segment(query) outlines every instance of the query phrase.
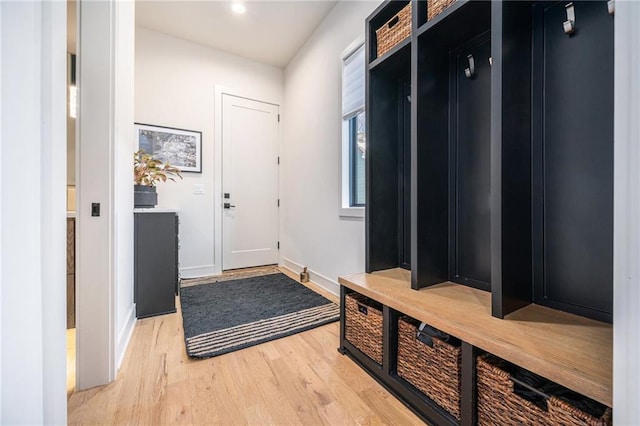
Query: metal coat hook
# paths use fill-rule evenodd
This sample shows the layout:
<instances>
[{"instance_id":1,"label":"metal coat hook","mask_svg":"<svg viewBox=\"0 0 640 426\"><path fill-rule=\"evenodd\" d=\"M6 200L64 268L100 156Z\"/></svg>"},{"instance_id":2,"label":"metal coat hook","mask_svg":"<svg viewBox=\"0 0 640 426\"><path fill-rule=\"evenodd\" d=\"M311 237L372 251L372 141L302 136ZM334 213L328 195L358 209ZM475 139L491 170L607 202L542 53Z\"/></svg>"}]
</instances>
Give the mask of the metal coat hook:
<instances>
[{"instance_id":1,"label":"metal coat hook","mask_svg":"<svg viewBox=\"0 0 640 426\"><path fill-rule=\"evenodd\" d=\"M575 14L575 10L573 2L571 2L565 5L567 20L563 22L563 29L565 34L572 34L575 30L575 21L576 19Z\"/></svg>"},{"instance_id":2,"label":"metal coat hook","mask_svg":"<svg viewBox=\"0 0 640 426\"><path fill-rule=\"evenodd\" d=\"M470 78L474 77L475 73L475 64L474 59L472 54L469 54L467 57L469 65L469 67L465 69L465 77Z\"/></svg>"},{"instance_id":3,"label":"metal coat hook","mask_svg":"<svg viewBox=\"0 0 640 426\"><path fill-rule=\"evenodd\" d=\"M615 4L614 0L609 0L607 3L608 11L610 15L614 15L615 11Z\"/></svg>"},{"instance_id":4,"label":"metal coat hook","mask_svg":"<svg viewBox=\"0 0 640 426\"><path fill-rule=\"evenodd\" d=\"M489 57L488 60L490 66L494 65L493 64L492 57Z\"/></svg>"}]
</instances>

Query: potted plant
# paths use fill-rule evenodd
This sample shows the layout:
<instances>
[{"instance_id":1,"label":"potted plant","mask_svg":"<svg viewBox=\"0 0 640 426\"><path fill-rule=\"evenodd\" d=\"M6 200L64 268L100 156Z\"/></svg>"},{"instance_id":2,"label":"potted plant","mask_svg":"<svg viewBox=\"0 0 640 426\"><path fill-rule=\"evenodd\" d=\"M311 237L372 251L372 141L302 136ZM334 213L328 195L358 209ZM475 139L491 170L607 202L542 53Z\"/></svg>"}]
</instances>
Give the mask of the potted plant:
<instances>
[{"instance_id":1,"label":"potted plant","mask_svg":"<svg viewBox=\"0 0 640 426\"><path fill-rule=\"evenodd\" d=\"M175 181L174 177L182 178L180 170L176 167L172 166L167 162L163 163L162 161L156 159L151 155L141 149L134 153L134 207L139 208L149 208L157 205L157 199L156 184L159 182L165 182L168 180Z\"/></svg>"}]
</instances>

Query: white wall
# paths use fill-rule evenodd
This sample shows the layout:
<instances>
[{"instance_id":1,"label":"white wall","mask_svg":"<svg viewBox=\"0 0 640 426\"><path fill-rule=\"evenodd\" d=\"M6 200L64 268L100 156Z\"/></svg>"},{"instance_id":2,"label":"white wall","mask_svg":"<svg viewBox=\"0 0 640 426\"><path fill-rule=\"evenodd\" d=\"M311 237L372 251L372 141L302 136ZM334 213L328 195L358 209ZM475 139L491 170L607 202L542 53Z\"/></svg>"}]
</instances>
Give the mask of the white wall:
<instances>
[{"instance_id":1,"label":"white wall","mask_svg":"<svg viewBox=\"0 0 640 426\"><path fill-rule=\"evenodd\" d=\"M79 6L79 108L77 196L76 294L77 304L77 387L81 390L107 383L114 379L119 362L122 358L134 323L133 312L133 187L132 183L133 107L133 91L134 3L112 1L82 2ZM91 217L91 204L97 202L101 204L99 217Z\"/></svg>"},{"instance_id":2,"label":"white wall","mask_svg":"<svg viewBox=\"0 0 640 426\"><path fill-rule=\"evenodd\" d=\"M5 72L0 63L0 165L3 165L3 156L1 142L4 137L3 126L3 108L4 104L3 89ZM3 176L0 172L0 248L3 248L3 207ZM2 372L4 368L3 359L3 351L0 349L0 423L3 419L3 414L2 410L3 404L3 387ZM3 39L6 40L6 36L2 29L2 4L0 4L0 60L5 61L3 54ZM0 256L0 309L3 307L3 293L2 289L4 280L3 267L4 256ZM0 342L4 347L3 331L3 317L0 311Z\"/></svg>"},{"instance_id":3,"label":"white wall","mask_svg":"<svg viewBox=\"0 0 640 426\"><path fill-rule=\"evenodd\" d=\"M640 2L616 2L615 49L615 133L614 248L614 392L613 399L615 424L632 425L640 422L640 405L637 400L640 393L640 309L640 228L638 219L640 215L640 150L640 82L637 77L640 73L640 30L638 26L640 19Z\"/></svg>"},{"instance_id":4,"label":"white wall","mask_svg":"<svg viewBox=\"0 0 640 426\"><path fill-rule=\"evenodd\" d=\"M0 424L66 424L65 330L66 326L65 296L66 286L66 218L65 214L66 150L65 125L66 11L64 2L0 2L0 73L1 77L0 120L0 190L2 205L0 216L0 379Z\"/></svg>"},{"instance_id":5,"label":"white wall","mask_svg":"<svg viewBox=\"0 0 640 426\"><path fill-rule=\"evenodd\" d=\"M364 272L364 220L360 218L341 218L338 214L341 197L341 53L358 37L364 38L365 19L380 2L339 2L285 69L285 93L283 118L284 140L281 152L281 262L295 270L302 266L309 266L312 280L334 292L338 292L337 279L339 275Z\"/></svg>"},{"instance_id":6,"label":"white wall","mask_svg":"<svg viewBox=\"0 0 640 426\"><path fill-rule=\"evenodd\" d=\"M134 103L135 21L135 1L119 1L114 4L117 18L115 32L115 114L114 125L115 129L114 148L115 168L114 172L115 190L114 199L115 253L115 311L116 339L115 350L116 370L120 366L135 324L135 310L133 290L134 253L133 244L134 227L133 222L133 193L132 182L133 178L132 153L135 149L133 125L134 119Z\"/></svg>"},{"instance_id":7,"label":"white wall","mask_svg":"<svg viewBox=\"0 0 640 426\"><path fill-rule=\"evenodd\" d=\"M183 181L165 183L158 186L159 207L172 207L180 209L180 269L182 277L193 277L213 274L219 271L220 265L214 265L214 97L216 84L256 99L279 103L283 96L283 70L215 50L204 46L138 27L136 31L135 72L135 122L199 131L202 131L202 173L183 173ZM205 195L193 195L193 184L205 184Z\"/></svg>"}]
</instances>

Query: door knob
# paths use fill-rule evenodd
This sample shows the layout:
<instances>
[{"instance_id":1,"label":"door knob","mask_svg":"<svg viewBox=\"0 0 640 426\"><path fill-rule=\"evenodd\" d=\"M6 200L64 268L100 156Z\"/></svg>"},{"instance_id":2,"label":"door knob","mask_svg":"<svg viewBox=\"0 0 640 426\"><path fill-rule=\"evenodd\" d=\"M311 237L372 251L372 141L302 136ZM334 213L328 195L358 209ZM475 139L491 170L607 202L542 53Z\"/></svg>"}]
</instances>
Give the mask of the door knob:
<instances>
[{"instance_id":1,"label":"door knob","mask_svg":"<svg viewBox=\"0 0 640 426\"><path fill-rule=\"evenodd\" d=\"M226 209L237 207L234 205L229 204L231 203L224 203L223 206Z\"/></svg>"}]
</instances>

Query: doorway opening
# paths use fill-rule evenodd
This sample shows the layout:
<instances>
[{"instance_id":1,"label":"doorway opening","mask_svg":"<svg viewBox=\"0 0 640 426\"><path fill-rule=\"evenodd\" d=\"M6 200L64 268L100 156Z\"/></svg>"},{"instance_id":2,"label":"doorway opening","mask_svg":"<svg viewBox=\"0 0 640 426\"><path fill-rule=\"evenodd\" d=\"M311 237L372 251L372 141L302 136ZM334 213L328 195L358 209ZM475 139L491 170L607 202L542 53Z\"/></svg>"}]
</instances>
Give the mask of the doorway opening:
<instances>
[{"instance_id":1,"label":"doorway opening","mask_svg":"<svg viewBox=\"0 0 640 426\"><path fill-rule=\"evenodd\" d=\"M67 201L67 232L66 237L67 259L66 293L67 319L66 331L67 377L67 399L76 389L76 281L75 267L76 225L76 127L78 111L77 104L76 68L77 58L77 0L67 0L67 6L67 102L66 126L67 132L67 185L66 189Z\"/></svg>"}]
</instances>

